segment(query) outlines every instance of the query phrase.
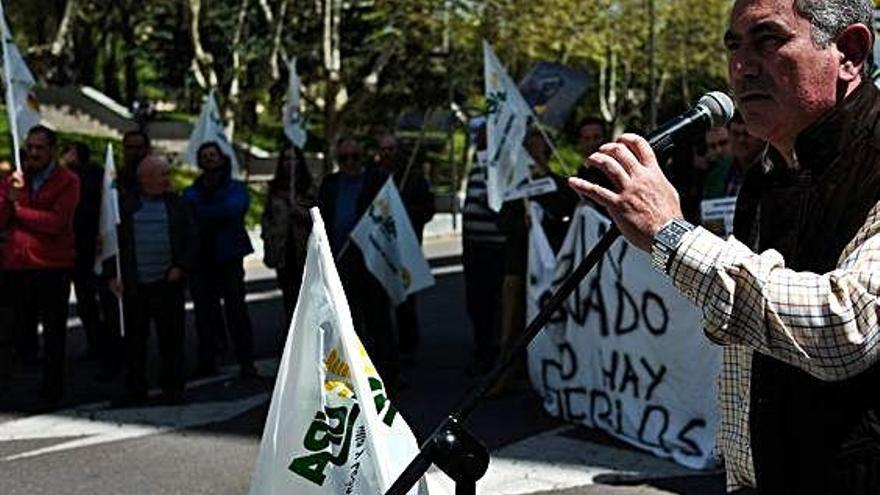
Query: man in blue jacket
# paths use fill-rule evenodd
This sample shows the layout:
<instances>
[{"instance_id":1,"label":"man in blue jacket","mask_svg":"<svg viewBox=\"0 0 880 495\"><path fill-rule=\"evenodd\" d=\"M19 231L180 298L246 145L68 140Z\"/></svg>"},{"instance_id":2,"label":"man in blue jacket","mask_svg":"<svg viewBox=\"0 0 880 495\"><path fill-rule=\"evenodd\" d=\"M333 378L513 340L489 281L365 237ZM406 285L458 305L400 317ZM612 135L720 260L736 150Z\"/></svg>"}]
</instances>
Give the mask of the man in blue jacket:
<instances>
[{"instance_id":1,"label":"man in blue jacket","mask_svg":"<svg viewBox=\"0 0 880 495\"><path fill-rule=\"evenodd\" d=\"M245 301L245 292L243 258L253 250L244 225L244 220L250 201L248 192L243 182L231 178L231 162L215 142L206 142L199 148L197 157L201 175L183 192L183 197L192 207L200 235L200 249L190 282L190 288L195 308L196 324L199 341L199 375L211 375L216 373L217 336L223 338L224 319L221 310L221 299L225 313L225 326L231 335L242 377L257 377L252 354L252 327Z\"/></svg>"}]
</instances>

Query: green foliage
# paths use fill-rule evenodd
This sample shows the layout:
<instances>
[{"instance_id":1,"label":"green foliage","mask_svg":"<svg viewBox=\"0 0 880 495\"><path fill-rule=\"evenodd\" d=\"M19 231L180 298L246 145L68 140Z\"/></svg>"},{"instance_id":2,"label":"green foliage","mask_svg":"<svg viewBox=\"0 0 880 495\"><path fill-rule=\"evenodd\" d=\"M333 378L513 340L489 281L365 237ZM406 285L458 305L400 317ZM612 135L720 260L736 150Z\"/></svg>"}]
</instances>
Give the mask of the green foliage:
<instances>
[{"instance_id":1,"label":"green foliage","mask_svg":"<svg viewBox=\"0 0 880 495\"><path fill-rule=\"evenodd\" d=\"M649 4L654 4L656 95L660 119L681 111L706 90L725 87L725 52L720 42L730 6L730 0L375 0L341 1L340 71L332 74L326 60L324 7L340 0L272 0L150 0L76 0L70 31L60 57L49 52L69 0L7 0L7 11L16 38L35 74L44 81L93 85L127 105L139 94L177 106L163 118L193 120L207 88L201 88L191 29L195 24L211 70L216 73L218 101L235 118L236 140L277 151L281 134L280 118L288 79L282 56L297 56L310 132L308 150L324 152L327 140L341 133L371 136L385 129L394 129L402 112L449 108L450 97L468 116L479 113L483 105L482 39L490 41L513 78L518 80L538 61L557 62L588 71L592 83L574 116L600 115L617 128L647 128L650 103ZM446 149L426 155L443 177L451 176ZM454 157L462 168L463 137L456 137ZM200 3L198 23L193 23L191 6ZM229 97L233 80L238 80L238 99ZM280 25L280 43L275 45L275 32ZM233 42L240 29L240 43Z\"/></svg>"}]
</instances>

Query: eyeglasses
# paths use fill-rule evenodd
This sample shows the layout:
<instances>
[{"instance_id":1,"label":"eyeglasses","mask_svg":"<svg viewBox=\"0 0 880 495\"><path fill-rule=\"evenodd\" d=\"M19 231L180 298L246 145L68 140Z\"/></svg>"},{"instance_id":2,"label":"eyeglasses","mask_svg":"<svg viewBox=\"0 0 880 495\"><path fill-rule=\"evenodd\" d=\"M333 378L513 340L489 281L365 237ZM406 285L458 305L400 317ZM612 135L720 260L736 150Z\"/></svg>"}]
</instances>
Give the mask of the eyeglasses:
<instances>
[{"instance_id":1,"label":"eyeglasses","mask_svg":"<svg viewBox=\"0 0 880 495\"><path fill-rule=\"evenodd\" d=\"M338 157L339 162L350 161L354 161L359 159L361 155L357 154L342 154L338 155Z\"/></svg>"}]
</instances>

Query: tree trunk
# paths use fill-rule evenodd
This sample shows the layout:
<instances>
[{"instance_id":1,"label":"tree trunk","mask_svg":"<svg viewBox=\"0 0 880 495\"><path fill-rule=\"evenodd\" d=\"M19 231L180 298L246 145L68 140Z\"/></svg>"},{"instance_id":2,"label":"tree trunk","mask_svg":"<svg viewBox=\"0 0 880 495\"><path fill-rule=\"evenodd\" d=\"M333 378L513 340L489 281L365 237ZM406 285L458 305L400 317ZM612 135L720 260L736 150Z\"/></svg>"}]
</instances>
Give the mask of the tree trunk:
<instances>
[{"instance_id":1,"label":"tree trunk","mask_svg":"<svg viewBox=\"0 0 880 495\"><path fill-rule=\"evenodd\" d=\"M66 47L69 41L70 35L70 25L76 11L76 0L68 0L64 10L64 13L56 32L55 38L51 46L50 52L52 56L56 58L59 57Z\"/></svg>"},{"instance_id":2,"label":"tree trunk","mask_svg":"<svg viewBox=\"0 0 880 495\"><path fill-rule=\"evenodd\" d=\"M272 26L274 16L267 0L258 0L258 3L262 10L268 24ZM284 4L287 0L283 0ZM279 16L283 18L283 15Z\"/></svg>"},{"instance_id":3,"label":"tree trunk","mask_svg":"<svg viewBox=\"0 0 880 495\"><path fill-rule=\"evenodd\" d=\"M600 82L599 80L600 89L599 93L600 99L600 111L604 120L609 123L613 124L617 117L616 113L618 96L617 95L617 55L609 44L606 48L606 52L603 63L600 66Z\"/></svg>"},{"instance_id":4,"label":"tree trunk","mask_svg":"<svg viewBox=\"0 0 880 495\"><path fill-rule=\"evenodd\" d=\"M239 122L244 126L248 128L254 128L258 122L257 109L257 101L252 92L245 92L245 96L242 100L237 113ZM256 71L245 71L245 88L254 88L257 84L257 76Z\"/></svg>"},{"instance_id":5,"label":"tree trunk","mask_svg":"<svg viewBox=\"0 0 880 495\"><path fill-rule=\"evenodd\" d=\"M233 37L232 44L232 78L228 94L225 116L227 123L226 131L230 142L233 140L235 128L235 116L238 109L241 90L240 85L240 80L243 70L241 58L242 45L241 41L248 10L250 4L250 0L242 0L239 9L236 30Z\"/></svg>"},{"instance_id":6,"label":"tree trunk","mask_svg":"<svg viewBox=\"0 0 880 495\"><path fill-rule=\"evenodd\" d=\"M342 0L324 0L323 7L324 20L323 41L323 57L325 81L324 108L324 127L326 144L323 168L323 174L327 175L332 171L333 163L333 148L338 132L338 111L337 102L342 88L341 73L340 28Z\"/></svg>"},{"instance_id":7,"label":"tree trunk","mask_svg":"<svg viewBox=\"0 0 880 495\"><path fill-rule=\"evenodd\" d=\"M111 98L119 100L121 96L118 77L118 64L116 54L114 37L109 33L105 33L103 39L104 61L102 71L105 94Z\"/></svg>"},{"instance_id":8,"label":"tree trunk","mask_svg":"<svg viewBox=\"0 0 880 495\"><path fill-rule=\"evenodd\" d=\"M123 60L125 81L125 92L126 102L130 105L138 97L139 85L136 63L136 39L132 22L131 10L124 7L120 9L121 29L121 34L124 46Z\"/></svg>"},{"instance_id":9,"label":"tree trunk","mask_svg":"<svg viewBox=\"0 0 880 495\"><path fill-rule=\"evenodd\" d=\"M71 62L71 66L74 70L73 79L77 84L88 86L95 86L97 68L96 63L98 54L94 41L94 28L90 25L79 25L73 32L73 57Z\"/></svg>"},{"instance_id":10,"label":"tree trunk","mask_svg":"<svg viewBox=\"0 0 880 495\"><path fill-rule=\"evenodd\" d=\"M286 15L288 0L281 0L278 13L273 32L273 38L272 49L270 57L270 68L273 81L279 81L281 76L279 68L279 58L286 63L287 57L282 46L282 32ZM272 11L267 9L267 21L271 26L272 20L268 16ZM261 5L266 1L261 0Z\"/></svg>"},{"instance_id":11,"label":"tree trunk","mask_svg":"<svg viewBox=\"0 0 880 495\"><path fill-rule=\"evenodd\" d=\"M670 73L667 71L663 71L660 76L657 88L656 100L658 104L664 100L666 88L670 78ZM656 127L655 125L652 129Z\"/></svg>"},{"instance_id":12,"label":"tree trunk","mask_svg":"<svg viewBox=\"0 0 880 495\"><path fill-rule=\"evenodd\" d=\"M191 67L196 81L203 90L207 92L211 89L216 88L218 84L218 79L216 73L213 68L213 57L205 51L201 44L199 29L199 19L201 7L201 0L189 0L189 4L191 17L190 32L194 50L193 58L191 62Z\"/></svg>"},{"instance_id":13,"label":"tree trunk","mask_svg":"<svg viewBox=\"0 0 880 495\"><path fill-rule=\"evenodd\" d=\"M376 91L381 73L390 61L396 49L394 41L391 44L381 49L380 55L369 74L363 78L364 90L357 93L349 99L345 93L337 97L336 119L340 120L344 108L344 113L358 115L363 110L363 106ZM346 89L343 86L342 91Z\"/></svg>"}]
</instances>

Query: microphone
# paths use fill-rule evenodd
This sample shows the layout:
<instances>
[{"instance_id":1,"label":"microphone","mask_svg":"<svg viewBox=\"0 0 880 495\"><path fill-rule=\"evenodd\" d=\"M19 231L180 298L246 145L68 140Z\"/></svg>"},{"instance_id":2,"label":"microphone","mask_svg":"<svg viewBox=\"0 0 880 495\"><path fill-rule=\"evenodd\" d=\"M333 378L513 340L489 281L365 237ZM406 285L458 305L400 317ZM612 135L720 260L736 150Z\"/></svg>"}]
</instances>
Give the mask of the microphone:
<instances>
[{"instance_id":1,"label":"microphone","mask_svg":"<svg viewBox=\"0 0 880 495\"><path fill-rule=\"evenodd\" d=\"M734 112L734 105L730 97L721 92L715 91L704 94L695 106L686 112L668 121L645 137L657 156L658 162L662 165L667 154L672 149L674 145L695 134L703 133L710 128L726 125L732 117ZM615 191L615 187L607 177L599 170L591 167L578 173L579 177L609 190ZM599 211L605 214L605 210L597 205Z\"/></svg>"},{"instance_id":2,"label":"microphone","mask_svg":"<svg viewBox=\"0 0 880 495\"><path fill-rule=\"evenodd\" d=\"M666 153L678 142L691 135L706 132L709 128L724 126L729 122L734 113L734 105L730 97L721 92L714 91L704 94L695 106L686 112L666 122L648 135L646 139L658 157L658 159Z\"/></svg>"}]
</instances>

